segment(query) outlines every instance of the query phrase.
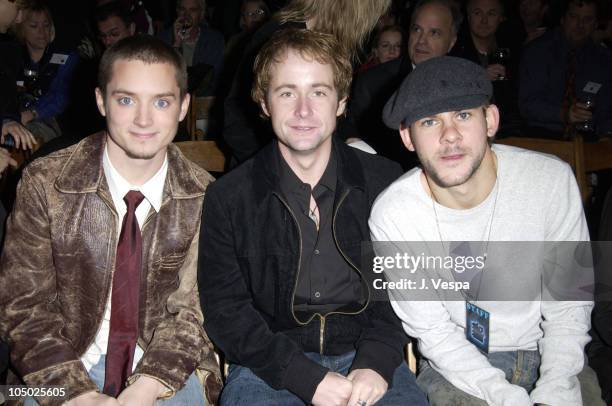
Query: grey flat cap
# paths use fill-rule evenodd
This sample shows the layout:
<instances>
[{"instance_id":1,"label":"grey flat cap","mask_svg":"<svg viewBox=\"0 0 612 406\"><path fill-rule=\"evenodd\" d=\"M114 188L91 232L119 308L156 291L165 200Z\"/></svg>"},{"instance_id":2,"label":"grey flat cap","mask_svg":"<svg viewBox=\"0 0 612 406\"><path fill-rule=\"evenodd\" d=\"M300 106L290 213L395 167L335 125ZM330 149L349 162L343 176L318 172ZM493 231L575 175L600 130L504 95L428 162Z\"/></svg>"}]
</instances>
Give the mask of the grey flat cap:
<instances>
[{"instance_id":1,"label":"grey flat cap","mask_svg":"<svg viewBox=\"0 0 612 406\"><path fill-rule=\"evenodd\" d=\"M485 71L481 66L462 58L443 56L430 59L419 64L404 80L399 88L386 103L383 112L383 119L385 124L392 129L399 129L400 123L404 122L409 125L422 118L444 112L473 108L488 103L492 95L492 86Z\"/></svg>"}]
</instances>

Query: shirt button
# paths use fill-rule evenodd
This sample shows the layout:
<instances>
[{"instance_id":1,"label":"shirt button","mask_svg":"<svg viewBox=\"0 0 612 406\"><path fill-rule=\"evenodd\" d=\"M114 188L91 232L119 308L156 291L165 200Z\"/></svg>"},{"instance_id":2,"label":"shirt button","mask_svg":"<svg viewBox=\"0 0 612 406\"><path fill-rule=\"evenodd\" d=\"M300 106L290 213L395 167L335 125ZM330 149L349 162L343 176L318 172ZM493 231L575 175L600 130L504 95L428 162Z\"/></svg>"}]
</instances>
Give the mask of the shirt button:
<instances>
[{"instance_id":1,"label":"shirt button","mask_svg":"<svg viewBox=\"0 0 612 406\"><path fill-rule=\"evenodd\" d=\"M317 298L319 298L321 296L320 292L316 291L318 292L315 292L314 296Z\"/></svg>"},{"instance_id":2,"label":"shirt button","mask_svg":"<svg viewBox=\"0 0 612 406\"><path fill-rule=\"evenodd\" d=\"M320 251L317 249L315 249L314 252L315 255L319 255Z\"/></svg>"}]
</instances>

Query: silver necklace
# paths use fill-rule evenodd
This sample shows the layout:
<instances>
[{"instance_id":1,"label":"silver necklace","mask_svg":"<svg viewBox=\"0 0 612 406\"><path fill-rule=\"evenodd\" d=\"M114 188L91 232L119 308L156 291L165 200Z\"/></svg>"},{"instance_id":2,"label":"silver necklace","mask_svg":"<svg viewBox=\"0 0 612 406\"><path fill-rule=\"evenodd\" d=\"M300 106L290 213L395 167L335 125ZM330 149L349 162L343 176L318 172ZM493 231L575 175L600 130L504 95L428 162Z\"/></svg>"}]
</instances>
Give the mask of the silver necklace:
<instances>
[{"instance_id":1,"label":"silver necklace","mask_svg":"<svg viewBox=\"0 0 612 406\"><path fill-rule=\"evenodd\" d=\"M488 252L488 248L490 240L493 220L499 195L500 185L499 177L497 175L497 164L495 164L496 182L494 187L496 190L493 206L487 228L488 228L487 239L485 246L484 259L484 263L486 264ZM423 172L430 192L430 196L432 203L432 207L435 218L437 230L444 252L446 252L446 248L444 244L444 240L442 236L441 229L437 212L435 205L436 203L440 204L437 200L430 183L429 178L425 172ZM479 282L475 301L478 301L479 294L483 276L481 275ZM462 289L461 292L462 296L467 299ZM450 273L454 281L455 279L454 274Z\"/></svg>"}]
</instances>

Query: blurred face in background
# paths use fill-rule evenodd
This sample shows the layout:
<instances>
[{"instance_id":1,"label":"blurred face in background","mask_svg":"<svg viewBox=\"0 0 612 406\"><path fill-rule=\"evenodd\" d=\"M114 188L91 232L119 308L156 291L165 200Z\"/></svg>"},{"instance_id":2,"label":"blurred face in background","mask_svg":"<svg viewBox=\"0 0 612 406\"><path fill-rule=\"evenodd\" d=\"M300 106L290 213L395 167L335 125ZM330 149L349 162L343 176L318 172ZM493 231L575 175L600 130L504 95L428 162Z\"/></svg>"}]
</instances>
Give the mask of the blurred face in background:
<instances>
[{"instance_id":1,"label":"blurred face in background","mask_svg":"<svg viewBox=\"0 0 612 406\"><path fill-rule=\"evenodd\" d=\"M467 8L468 14L468 20L471 34L476 37L483 38L489 38L495 34L499 25L504 19L502 6L499 0L471 0L468 4Z\"/></svg>"},{"instance_id":2,"label":"blurred face in background","mask_svg":"<svg viewBox=\"0 0 612 406\"><path fill-rule=\"evenodd\" d=\"M17 20L18 14L18 9L16 3L8 0L0 0L0 33L5 33L10 27Z\"/></svg>"},{"instance_id":3,"label":"blurred face in background","mask_svg":"<svg viewBox=\"0 0 612 406\"><path fill-rule=\"evenodd\" d=\"M434 3L430 3L423 6L416 10L412 20L408 42L408 51L411 60L415 65L419 63L434 57L442 56L448 53L456 41L456 34L453 29L453 19L451 10L443 5Z\"/></svg>"},{"instance_id":4,"label":"blurred face in background","mask_svg":"<svg viewBox=\"0 0 612 406\"><path fill-rule=\"evenodd\" d=\"M381 17L380 17L377 23L376 29L379 30L383 29L384 27L397 24L397 20L395 16L389 8Z\"/></svg>"},{"instance_id":5,"label":"blurred face in background","mask_svg":"<svg viewBox=\"0 0 612 406\"><path fill-rule=\"evenodd\" d=\"M35 11L33 12L26 12L24 21L22 23L22 31L24 40L28 48L32 50L44 50L52 40L52 23L49 15L42 11Z\"/></svg>"},{"instance_id":6,"label":"blurred face in background","mask_svg":"<svg viewBox=\"0 0 612 406\"><path fill-rule=\"evenodd\" d=\"M383 32L380 36L376 46L373 50L374 57L377 59L378 63L384 63L395 59L399 57L401 53L402 43L402 34L398 31L393 30Z\"/></svg>"},{"instance_id":7,"label":"blurred face in background","mask_svg":"<svg viewBox=\"0 0 612 406\"><path fill-rule=\"evenodd\" d=\"M199 0L179 0L177 4L177 17L182 20L186 21L190 27L199 25L204 17L204 11Z\"/></svg>"},{"instance_id":8,"label":"blurred face in background","mask_svg":"<svg viewBox=\"0 0 612 406\"><path fill-rule=\"evenodd\" d=\"M258 28L267 20L268 16L267 9L264 3L259 1L251 1L244 3L241 9L241 14L240 25L243 30L250 32L254 31Z\"/></svg>"},{"instance_id":9,"label":"blurred face in background","mask_svg":"<svg viewBox=\"0 0 612 406\"><path fill-rule=\"evenodd\" d=\"M596 5L592 3L581 3L577 1L570 4L566 13L561 22L566 39L573 45L579 45L583 43L591 37L597 27L597 12Z\"/></svg>"},{"instance_id":10,"label":"blurred face in background","mask_svg":"<svg viewBox=\"0 0 612 406\"><path fill-rule=\"evenodd\" d=\"M98 21L98 25L99 37L105 48L112 46L115 43L124 38L134 35L135 29L135 24L133 23L126 25L124 21L118 16L112 16L102 21Z\"/></svg>"},{"instance_id":11,"label":"blurred face in background","mask_svg":"<svg viewBox=\"0 0 612 406\"><path fill-rule=\"evenodd\" d=\"M521 0L519 4L519 13L524 25L529 26L541 26L543 22L545 14L548 10L548 6L541 0Z\"/></svg>"}]
</instances>

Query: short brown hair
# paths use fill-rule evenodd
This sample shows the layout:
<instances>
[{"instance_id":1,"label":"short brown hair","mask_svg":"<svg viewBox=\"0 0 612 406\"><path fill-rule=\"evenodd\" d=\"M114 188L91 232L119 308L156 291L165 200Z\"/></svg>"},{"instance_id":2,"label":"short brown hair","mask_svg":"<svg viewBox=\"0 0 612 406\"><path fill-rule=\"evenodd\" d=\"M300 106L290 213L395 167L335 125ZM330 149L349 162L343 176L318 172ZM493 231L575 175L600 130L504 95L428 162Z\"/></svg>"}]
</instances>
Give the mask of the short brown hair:
<instances>
[{"instance_id":1,"label":"short brown hair","mask_svg":"<svg viewBox=\"0 0 612 406\"><path fill-rule=\"evenodd\" d=\"M291 49L306 59L315 60L320 63L332 65L334 84L340 100L348 96L352 78L352 67L348 51L339 45L334 36L305 29L298 29L292 28L279 31L263 46L256 58L254 65L254 74L255 78L251 94L253 99L257 104L265 101L271 78L271 74L274 64L281 63Z\"/></svg>"},{"instance_id":2,"label":"short brown hair","mask_svg":"<svg viewBox=\"0 0 612 406\"><path fill-rule=\"evenodd\" d=\"M176 78L180 92L181 100L187 93L187 75L186 64L181 55L176 52L171 46L159 39L148 35L135 35L123 39L114 44L105 51L100 62L98 76L98 85L104 95L106 91L106 87L111 80L113 65L117 60L133 60L140 61L146 64L168 63L175 68Z\"/></svg>"}]
</instances>

